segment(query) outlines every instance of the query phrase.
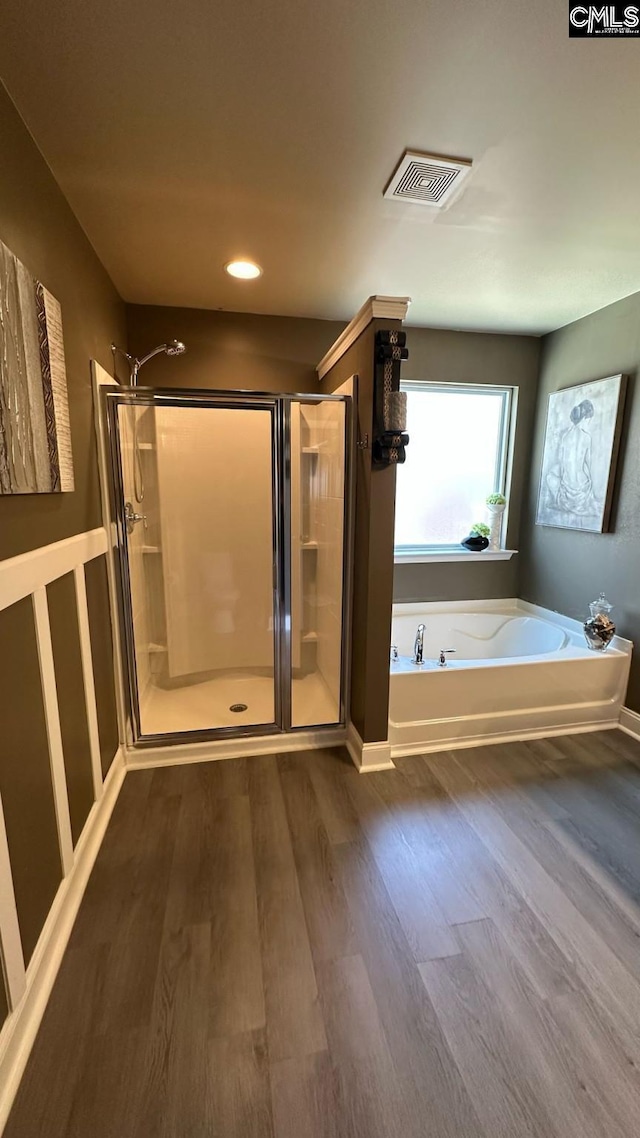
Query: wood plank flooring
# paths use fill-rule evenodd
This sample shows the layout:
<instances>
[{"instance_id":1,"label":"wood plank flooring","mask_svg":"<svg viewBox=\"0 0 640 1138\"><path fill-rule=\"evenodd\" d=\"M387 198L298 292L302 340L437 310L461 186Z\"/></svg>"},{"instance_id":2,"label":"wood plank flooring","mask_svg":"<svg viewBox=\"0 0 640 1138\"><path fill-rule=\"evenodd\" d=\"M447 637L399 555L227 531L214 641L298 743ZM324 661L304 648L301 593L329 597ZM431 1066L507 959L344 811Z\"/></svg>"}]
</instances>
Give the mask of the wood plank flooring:
<instances>
[{"instance_id":1,"label":"wood plank flooring","mask_svg":"<svg viewBox=\"0 0 640 1138\"><path fill-rule=\"evenodd\" d=\"M342 751L309 752L130 773L126 778L7 1127L4 1138L577 1138L634 1138L640 1131L640 745L618 731L433 754L399 761L395 770L360 777Z\"/></svg>"}]
</instances>

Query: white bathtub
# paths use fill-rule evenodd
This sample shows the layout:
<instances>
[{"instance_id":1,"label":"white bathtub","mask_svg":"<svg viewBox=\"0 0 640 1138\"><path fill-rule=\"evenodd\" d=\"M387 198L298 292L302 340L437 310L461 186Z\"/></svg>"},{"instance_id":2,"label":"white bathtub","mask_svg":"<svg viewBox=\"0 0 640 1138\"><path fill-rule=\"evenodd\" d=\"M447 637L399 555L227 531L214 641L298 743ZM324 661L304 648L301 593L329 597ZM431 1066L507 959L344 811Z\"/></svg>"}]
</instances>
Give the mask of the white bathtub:
<instances>
[{"instance_id":1,"label":"white bathtub","mask_svg":"<svg viewBox=\"0 0 640 1138\"><path fill-rule=\"evenodd\" d=\"M519 600L441 604L402 604L393 606L392 644L397 648L398 658L391 661L389 738L392 756L490 742L617 726L626 691L632 644L618 636L604 654L587 649L579 622ZM425 623L423 666L415 665L412 660L417 624ZM444 668L437 665L440 650L453 649Z\"/></svg>"}]
</instances>

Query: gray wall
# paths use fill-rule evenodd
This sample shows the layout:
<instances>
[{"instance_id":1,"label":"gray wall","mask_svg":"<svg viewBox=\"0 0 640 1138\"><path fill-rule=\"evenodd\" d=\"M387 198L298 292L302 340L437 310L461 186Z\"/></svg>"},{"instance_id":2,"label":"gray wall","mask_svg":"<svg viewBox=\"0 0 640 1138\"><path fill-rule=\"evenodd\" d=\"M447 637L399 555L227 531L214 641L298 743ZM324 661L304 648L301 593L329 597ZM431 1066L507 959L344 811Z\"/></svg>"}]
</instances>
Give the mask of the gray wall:
<instances>
[{"instance_id":1,"label":"gray wall","mask_svg":"<svg viewBox=\"0 0 640 1138\"><path fill-rule=\"evenodd\" d=\"M523 522L520 595L525 599L580 619L588 613L588 603L603 589L615 606L614 615L621 634L634 640L639 650L633 663L627 705L640 713L640 399L637 394L636 374L640 363L640 294L635 294L543 338L539 398L535 430L528 500ZM545 427L548 394L560 388L622 372L630 375L611 528L613 532L601 535L536 526L534 520Z\"/></svg>"},{"instance_id":2,"label":"gray wall","mask_svg":"<svg viewBox=\"0 0 640 1138\"><path fill-rule=\"evenodd\" d=\"M522 500L526 492L537 394L540 340L533 337L487 334L410 327L406 329L409 359L403 366L403 379L509 385L518 388L518 410L506 541L510 548L519 548ZM459 600L518 596L518 556L507 562L424 564L399 565L394 568L394 601Z\"/></svg>"}]
</instances>

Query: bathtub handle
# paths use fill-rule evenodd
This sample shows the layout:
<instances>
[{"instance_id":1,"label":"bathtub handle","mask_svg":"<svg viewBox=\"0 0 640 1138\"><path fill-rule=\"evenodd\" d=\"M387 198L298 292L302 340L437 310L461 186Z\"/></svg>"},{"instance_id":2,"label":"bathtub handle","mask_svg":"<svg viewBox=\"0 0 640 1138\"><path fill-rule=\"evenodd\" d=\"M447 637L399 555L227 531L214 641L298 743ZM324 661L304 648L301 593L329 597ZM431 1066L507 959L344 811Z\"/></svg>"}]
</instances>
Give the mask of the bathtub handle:
<instances>
[{"instance_id":1,"label":"bathtub handle","mask_svg":"<svg viewBox=\"0 0 640 1138\"><path fill-rule=\"evenodd\" d=\"M392 661L393 660L397 660L398 658L398 649L396 645L391 645L390 653Z\"/></svg>"},{"instance_id":2,"label":"bathtub handle","mask_svg":"<svg viewBox=\"0 0 640 1138\"><path fill-rule=\"evenodd\" d=\"M453 654L457 651L454 649L441 649L439 655L438 666L442 667L446 667L447 665L446 655Z\"/></svg>"}]
</instances>

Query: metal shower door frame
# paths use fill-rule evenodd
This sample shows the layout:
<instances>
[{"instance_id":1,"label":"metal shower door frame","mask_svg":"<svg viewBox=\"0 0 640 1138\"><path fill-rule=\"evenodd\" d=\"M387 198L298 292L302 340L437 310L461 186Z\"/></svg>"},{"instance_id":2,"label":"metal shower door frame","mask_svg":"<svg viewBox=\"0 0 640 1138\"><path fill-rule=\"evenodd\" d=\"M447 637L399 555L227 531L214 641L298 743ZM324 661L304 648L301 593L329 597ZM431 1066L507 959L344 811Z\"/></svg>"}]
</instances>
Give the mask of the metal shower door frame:
<instances>
[{"instance_id":1,"label":"metal shower door frame","mask_svg":"<svg viewBox=\"0 0 640 1138\"><path fill-rule=\"evenodd\" d=\"M111 514L116 530L117 548L118 621L125 652L125 686L133 745L138 748L165 746L309 731L333 730L346 724L346 687L349 663L347 636L350 614L352 487L352 409L350 396L256 393L252 392L120 387L104 389L101 393L104 405L111 478ZM266 410L271 412L273 525L274 719L272 723L230 727L213 727L201 730L147 734L142 733L133 622L127 534L124 508L125 494L118 408L122 406L177 406L228 409ZM345 465L342 623L343 637L341 662L340 721L297 728L291 725L292 696L291 535L291 403L319 404L328 401L345 404Z\"/></svg>"}]
</instances>

